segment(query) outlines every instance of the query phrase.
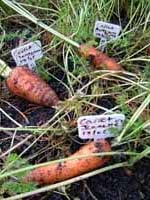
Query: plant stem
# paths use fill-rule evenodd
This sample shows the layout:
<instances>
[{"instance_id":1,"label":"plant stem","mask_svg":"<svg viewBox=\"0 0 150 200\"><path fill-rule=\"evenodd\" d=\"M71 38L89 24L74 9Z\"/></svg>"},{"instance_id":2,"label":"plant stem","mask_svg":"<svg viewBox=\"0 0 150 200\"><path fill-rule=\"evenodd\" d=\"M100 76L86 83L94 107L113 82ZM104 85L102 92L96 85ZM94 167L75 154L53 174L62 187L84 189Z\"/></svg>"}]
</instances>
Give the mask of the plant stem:
<instances>
[{"instance_id":1,"label":"plant stem","mask_svg":"<svg viewBox=\"0 0 150 200\"><path fill-rule=\"evenodd\" d=\"M60 187L80 181L87 178L91 177L100 173L101 173L114 169L124 167L130 165L126 162L121 162L123 163L119 163L112 165L96 170L92 172L87 173L83 175L76 177L70 179L62 182L47 186L43 187L39 189L33 190L35 191L28 192L14 196L6 198L4 199L7 200L13 200L22 199L22 198L37 194L55 189L59 187Z\"/></svg>"},{"instance_id":2,"label":"plant stem","mask_svg":"<svg viewBox=\"0 0 150 200\"><path fill-rule=\"evenodd\" d=\"M142 103L138 108L130 119L128 123L127 123L125 127L119 136L118 135L117 141L120 142L121 142L121 141L124 136L126 132L135 122L139 117L144 110L150 103L150 94L148 94L144 101Z\"/></svg>"},{"instance_id":3,"label":"plant stem","mask_svg":"<svg viewBox=\"0 0 150 200\"><path fill-rule=\"evenodd\" d=\"M33 15L27 10L18 3L16 2L14 3L8 0L2 0L6 5L10 7L21 15L28 19L37 25L43 28L49 32L53 34L61 39L78 48L81 46L76 42L67 37L50 27L41 21ZM16 5L17 4L19 5Z\"/></svg>"},{"instance_id":4,"label":"plant stem","mask_svg":"<svg viewBox=\"0 0 150 200\"><path fill-rule=\"evenodd\" d=\"M86 155L82 155L74 157L65 158L57 160L47 162L33 165L31 166L29 166L15 170L8 172L3 173L2 171L0 174L0 180L1 180L9 176L10 176L20 173L31 170L41 167L54 164L64 162L69 160L73 160L77 159L84 158L92 156L108 156L121 155L136 156L140 155L140 153L132 152L102 152L98 153L94 153Z\"/></svg>"},{"instance_id":5,"label":"plant stem","mask_svg":"<svg viewBox=\"0 0 150 200\"><path fill-rule=\"evenodd\" d=\"M4 76L2 77L7 78L12 70L4 61L0 59L0 76Z\"/></svg>"}]
</instances>

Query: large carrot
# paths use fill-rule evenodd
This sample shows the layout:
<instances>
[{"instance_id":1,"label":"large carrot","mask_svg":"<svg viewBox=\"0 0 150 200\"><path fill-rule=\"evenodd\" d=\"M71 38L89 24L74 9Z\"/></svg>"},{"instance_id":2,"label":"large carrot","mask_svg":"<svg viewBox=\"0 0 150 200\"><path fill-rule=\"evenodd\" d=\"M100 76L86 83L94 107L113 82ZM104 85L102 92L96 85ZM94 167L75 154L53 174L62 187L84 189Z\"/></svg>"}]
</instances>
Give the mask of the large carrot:
<instances>
[{"instance_id":1,"label":"large carrot","mask_svg":"<svg viewBox=\"0 0 150 200\"><path fill-rule=\"evenodd\" d=\"M86 58L91 58L91 63L93 67L97 69L101 69L103 68L107 70L111 70L118 71L123 70L121 66L121 65L118 64L114 58L111 58L109 57L105 54L100 51L95 49L94 47L90 47L85 44L84 44L80 46L79 51L82 56Z\"/></svg>"},{"instance_id":2,"label":"large carrot","mask_svg":"<svg viewBox=\"0 0 150 200\"><path fill-rule=\"evenodd\" d=\"M28 175L23 178L23 182L34 182L40 184L52 184L61 181L80 175L89 171L97 168L100 167L106 163L109 159L108 157L94 156L88 156L90 157L86 157L65 161L60 163L54 164L49 165L38 168L30 172L29 173ZM87 155L91 154L92 153L107 152L111 150L111 148L109 144L106 140L97 140L99 141L89 143L80 148L77 152L70 156L70 158L74 158L78 156Z\"/></svg>"},{"instance_id":3,"label":"large carrot","mask_svg":"<svg viewBox=\"0 0 150 200\"><path fill-rule=\"evenodd\" d=\"M17 66L19 67L14 68L9 74L6 80L6 83L8 88L12 93L25 99L31 102L45 106L55 106L58 104L59 100L58 96L56 94L52 88L46 83L36 74L29 69L25 67L21 67Z\"/></svg>"}]
</instances>

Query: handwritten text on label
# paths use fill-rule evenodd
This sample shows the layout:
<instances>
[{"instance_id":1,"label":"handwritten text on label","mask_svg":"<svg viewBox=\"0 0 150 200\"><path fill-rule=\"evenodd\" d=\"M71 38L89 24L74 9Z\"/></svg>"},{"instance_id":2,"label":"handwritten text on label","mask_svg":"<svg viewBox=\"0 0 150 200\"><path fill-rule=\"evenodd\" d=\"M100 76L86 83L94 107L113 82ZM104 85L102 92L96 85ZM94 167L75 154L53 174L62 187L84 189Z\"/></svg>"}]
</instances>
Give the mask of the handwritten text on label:
<instances>
[{"instance_id":1,"label":"handwritten text on label","mask_svg":"<svg viewBox=\"0 0 150 200\"><path fill-rule=\"evenodd\" d=\"M113 133L111 133L110 128L116 128L120 131L123 125L124 119L125 121L125 116L122 114L112 114L110 115L101 115L83 116L79 117L78 122L79 137L83 139L97 139L101 138L114 137Z\"/></svg>"},{"instance_id":2,"label":"handwritten text on label","mask_svg":"<svg viewBox=\"0 0 150 200\"><path fill-rule=\"evenodd\" d=\"M18 66L28 65L29 68L32 69L36 66L35 62L36 60L41 58L43 55L41 47L41 43L38 39L37 41L31 42L22 46L19 47L12 50L11 53L15 61Z\"/></svg>"}]
</instances>

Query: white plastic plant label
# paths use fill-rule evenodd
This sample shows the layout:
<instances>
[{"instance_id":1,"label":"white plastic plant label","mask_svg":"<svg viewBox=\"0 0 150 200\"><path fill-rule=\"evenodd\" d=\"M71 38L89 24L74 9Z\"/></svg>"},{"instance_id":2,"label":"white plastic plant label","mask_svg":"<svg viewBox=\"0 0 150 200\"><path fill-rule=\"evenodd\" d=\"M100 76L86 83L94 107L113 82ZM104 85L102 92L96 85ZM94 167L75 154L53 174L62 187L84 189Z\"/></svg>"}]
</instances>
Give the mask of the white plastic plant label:
<instances>
[{"instance_id":1,"label":"white plastic plant label","mask_svg":"<svg viewBox=\"0 0 150 200\"><path fill-rule=\"evenodd\" d=\"M94 36L101 39L100 44L100 49L101 47L104 48L106 46L107 42L108 41L113 40L117 38L121 30L121 27L118 25L113 24L104 22L102 21L97 21L95 22L94 31Z\"/></svg>"},{"instance_id":2,"label":"white plastic plant label","mask_svg":"<svg viewBox=\"0 0 150 200\"><path fill-rule=\"evenodd\" d=\"M18 67L19 66L28 65L28 66L30 69L34 69L36 66L35 60L36 61L38 59L42 58L43 54L41 46L41 43L38 39L37 41L31 42L24 45L16 48L11 51L11 53Z\"/></svg>"},{"instance_id":3,"label":"white plastic plant label","mask_svg":"<svg viewBox=\"0 0 150 200\"><path fill-rule=\"evenodd\" d=\"M120 131L122 129L124 120L125 120L125 115L123 114L111 114L107 115L96 115L86 116L82 116L78 118L78 127L79 137L82 139L94 139L94 140L111 137L115 137L115 133L116 131Z\"/></svg>"}]
</instances>

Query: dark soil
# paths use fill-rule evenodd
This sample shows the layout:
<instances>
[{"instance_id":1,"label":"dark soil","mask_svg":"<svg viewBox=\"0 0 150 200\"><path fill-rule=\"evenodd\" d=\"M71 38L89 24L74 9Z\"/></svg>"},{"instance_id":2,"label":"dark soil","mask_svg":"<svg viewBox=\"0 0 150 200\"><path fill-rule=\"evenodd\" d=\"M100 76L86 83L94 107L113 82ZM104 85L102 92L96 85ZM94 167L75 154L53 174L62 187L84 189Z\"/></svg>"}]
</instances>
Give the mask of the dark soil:
<instances>
[{"instance_id":1,"label":"dark soil","mask_svg":"<svg viewBox=\"0 0 150 200\"><path fill-rule=\"evenodd\" d=\"M68 187L67 187L66 191L68 195L70 200L128 200L150 200L150 164L149 160L144 159L139 162L131 169L118 169L95 176L86 180L75 183ZM4 84L2 84L2 89L3 93L2 95L3 99L9 102L23 113L24 113L28 120L26 120L13 108L6 103L1 101L1 106L7 114L17 121L22 125L35 126L39 126L48 121L55 113L55 109L49 108L44 108L40 106L32 104L18 97L12 96L7 90ZM52 144L48 135L44 136L29 149L23 156L28 158L33 155L43 150L43 153L30 159L31 164L47 161L55 158L59 158L63 155L69 152L74 152L83 142L77 137L77 133L75 133L74 140L70 141L63 141L63 136L53 138L53 145L57 144L59 140L64 145L60 148L58 147L51 149ZM55 191L47 193L41 194L35 196L26 198L26 200L33 200L37 199L42 200L65 200L69 199ZM2 131L0 135L0 149L2 153L8 150L10 146L12 140L13 132L9 131ZM52 79L50 85L54 88L58 95L61 100L67 98L67 93L63 85L61 85ZM98 104L109 109L115 106L115 101L110 97L106 97L108 98L103 98L97 101L97 105ZM38 136L34 135L31 139L21 146L18 147L14 152L18 154L25 150L36 138ZM1 127L15 127L16 125L9 120L5 115L1 115ZM14 141L14 145L16 144L30 134L29 132L24 132L18 131L15 137ZM60 71L55 71L55 76L66 81L65 75ZM102 110L95 110L96 114L102 113ZM0 163L2 164L5 159L2 159ZM67 143L67 147L65 146Z\"/></svg>"},{"instance_id":2,"label":"dark soil","mask_svg":"<svg viewBox=\"0 0 150 200\"><path fill-rule=\"evenodd\" d=\"M135 165L132 169L117 169L110 172L105 173L95 176L84 181L81 181L71 185L67 190L67 193L71 199L89 200L93 199L104 200L143 200L150 200L150 175L149 171L150 167L150 163L149 160L142 160ZM11 103L25 113L29 121L29 124L26 123L15 110L6 104L5 103L1 103L2 108L12 117L21 123L25 125L38 125L42 124L51 118L49 117L54 115L55 110L50 108L45 108L35 105L31 104L17 97L10 97ZM68 199L63 195L61 195L55 191L49 193L45 193L41 195L25 198L32 200L36 199L55 200L61 200ZM1 133L0 138L0 146L2 153L9 149L12 136L12 132L7 131ZM39 140L24 156L27 157L39 151L46 146L49 147L49 141L46 137ZM29 162L35 163L49 160L59 154L57 147L55 150L45 151L44 155L42 155L43 159L37 156ZM81 140L76 136L75 139L70 146L69 151L71 152L76 150L80 145ZM14 127L15 125L6 117L3 114L1 124L4 127ZM18 132L16 136L14 144L26 137L30 133L24 133ZM25 144L14 151L19 154L37 137L35 136L29 141ZM98 102L101 106L108 105L109 109L113 106L114 102L108 104L107 101L111 102L110 99L103 99Z\"/></svg>"},{"instance_id":3,"label":"dark soil","mask_svg":"<svg viewBox=\"0 0 150 200\"><path fill-rule=\"evenodd\" d=\"M126 200L124 199L133 200L139 200L143 199L147 200L150 199L150 194L149 196L150 188L150 177L149 170L150 164L149 160L143 160L135 165L132 169L130 176L125 169L117 169L110 172L104 173L88 179L85 183L79 183L75 184L71 187L71 191L82 200L87 200L94 199L88 190L84 185L86 183L92 194L99 200Z\"/></svg>"},{"instance_id":4,"label":"dark soil","mask_svg":"<svg viewBox=\"0 0 150 200\"><path fill-rule=\"evenodd\" d=\"M98 175L95 176L86 180L75 183L71 185L67 191L68 197L69 195L70 200L150 200L150 175L149 171L150 165L150 161L145 159L136 164L132 169L118 169ZM67 198L62 195L58 194L57 191L55 191L48 194L37 195L37 196L25 198L25 200L34 200L38 199L51 200L65 200L69 199Z\"/></svg>"}]
</instances>

